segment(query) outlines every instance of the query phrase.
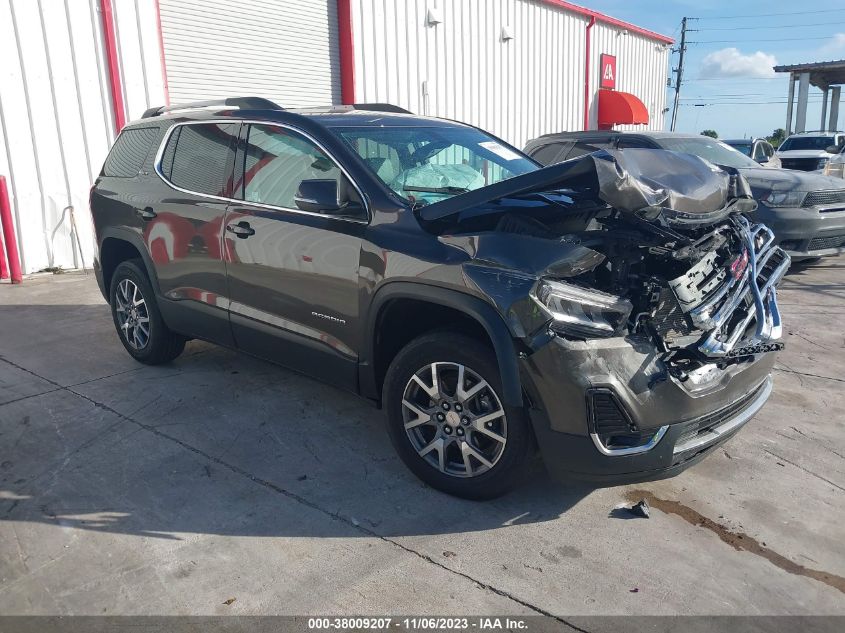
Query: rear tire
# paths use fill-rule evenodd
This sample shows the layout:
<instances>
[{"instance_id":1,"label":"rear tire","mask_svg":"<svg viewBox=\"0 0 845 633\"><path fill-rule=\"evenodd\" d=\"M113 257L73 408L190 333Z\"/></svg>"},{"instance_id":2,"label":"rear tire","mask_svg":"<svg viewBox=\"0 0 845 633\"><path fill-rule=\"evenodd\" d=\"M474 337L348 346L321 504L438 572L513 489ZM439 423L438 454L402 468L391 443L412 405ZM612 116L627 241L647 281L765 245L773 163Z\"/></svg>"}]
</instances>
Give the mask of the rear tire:
<instances>
[{"instance_id":1,"label":"rear tire","mask_svg":"<svg viewBox=\"0 0 845 633\"><path fill-rule=\"evenodd\" d=\"M470 499L492 499L505 493L523 480L533 448L528 417L524 409L504 405L501 400L502 386L496 357L490 347L472 338L452 331L439 331L416 338L399 352L389 367L385 380L383 392L390 438L399 455L411 471L427 484L449 494Z\"/></svg>"},{"instance_id":2,"label":"rear tire","mask_svg":"<svg viewBox=\"0 0 845 633\"><path fill-rule=\"evenodd\" d=\"M185 346L186 338L171 331L164 323L156 301L156 297L140 259L121 262L112 275L109 297L113 320L119 337L127 352L138 361L152 366L172 361L181 354Z\"/></svg>"}]
</instances>

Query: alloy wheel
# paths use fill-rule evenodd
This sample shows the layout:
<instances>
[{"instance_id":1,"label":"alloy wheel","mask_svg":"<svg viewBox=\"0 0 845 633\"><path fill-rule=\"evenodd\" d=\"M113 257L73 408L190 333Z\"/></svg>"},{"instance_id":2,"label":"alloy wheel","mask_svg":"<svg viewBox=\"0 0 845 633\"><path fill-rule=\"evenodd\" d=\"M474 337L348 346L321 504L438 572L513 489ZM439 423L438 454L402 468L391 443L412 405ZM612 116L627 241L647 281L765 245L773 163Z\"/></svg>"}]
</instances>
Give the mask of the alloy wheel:
<instances>
[{"instance_id":1,"label":"alloy wheel","mask_svg":"<svg viewBox=\"0 0 845 633\"><path fill-rule=\"evenodd\" d=\"M469 367L454 362L434 362L418 370L407 383L403 394L402 409L405 431L415 450L432 466L445 474L456 477L475 477L492 469L501 457L507 442L507 422L504 409L498 396L490 384Z\"/></svg>"},{"instance_id":2,"label":"alloy wheel","mask_svg":"<svg viewBox=\"0 0 845 633\"><path fill-rule=\"evenodd\" d=\"M138 286L129 279L124 279L119 282L115 295L117 317L121 334L133 349L140 350L146 347L150 338L150 319L147 304Z\"/></svg>"}]
</instances>

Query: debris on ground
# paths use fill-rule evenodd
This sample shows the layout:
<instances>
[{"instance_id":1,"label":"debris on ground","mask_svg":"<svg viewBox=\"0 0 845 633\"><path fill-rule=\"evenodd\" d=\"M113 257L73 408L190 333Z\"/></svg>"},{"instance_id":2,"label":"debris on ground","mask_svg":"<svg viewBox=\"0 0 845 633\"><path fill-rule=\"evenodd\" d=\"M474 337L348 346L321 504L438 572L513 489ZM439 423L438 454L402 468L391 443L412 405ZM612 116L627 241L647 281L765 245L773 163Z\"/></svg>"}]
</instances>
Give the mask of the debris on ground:
<instances>
[{"instance_id":1,"label":"debris on ground","mask_svg":"<svg viewBox=\"0 0 845 633\"><path fill-rule=\"evenodd\" d=\"M223 604L228 606L232 604L236 601L236 600L235 596L224 601Z\"/></svg>"},{"instance_id":2,"label":"debris on ground","mask_svg":"<svg viewBox=\"0 0 845 633\"><path fill-rule=\"evenodd\" d=\"M650 513L648 504L644 498L637 503L630 508L629 507L629 511L636 516L644 518L650 518Z\"/></svg>"},{"instance_id":3,"label":"debris on ground","mask_svg":"<svg viewBox=\"0 0 845 633\"><path fill-rule=\"evenodd\" d=\"M456 555L456 553L452 551L448 550L447 550L443 552L443 556L448 558L457 556Z\"/></svg>"},{"instance_id":4,"label":"debris on ground","mask_svg":"<svg viewBox=\"0 0 845 633\"><path fill-rule=\"evenodd\" d=\"M638 593L639 591L640 590L636 587L629 589L630 594L631 593Z\"/></svg>"}]
</instances>

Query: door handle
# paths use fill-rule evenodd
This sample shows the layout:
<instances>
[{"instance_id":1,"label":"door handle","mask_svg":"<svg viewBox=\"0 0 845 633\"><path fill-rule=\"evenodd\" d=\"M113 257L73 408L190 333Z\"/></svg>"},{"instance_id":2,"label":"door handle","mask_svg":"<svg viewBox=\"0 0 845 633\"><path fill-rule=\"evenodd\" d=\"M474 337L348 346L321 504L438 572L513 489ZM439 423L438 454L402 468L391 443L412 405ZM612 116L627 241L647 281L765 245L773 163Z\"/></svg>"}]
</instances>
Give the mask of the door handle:
<instances>
[{"instance_id":1,"label":"door handle","mask_svg":"<svg viewBox=\"0 0 845 633\"><path fill-rule=\"evenodd\" d=\"M148 206L143 209L136 209L137 215L143 220L148 221L153 219L157 217L157 215L152 208Z\"/></svg>"},{"instance_id":2,"label":"door handle","mask_svg":"<svg viewBox=\"0 0 845 633\"><path fill-rule=\"evenodd\" d=\"M241 221L236 224L229 224L226 226L226 230L231 233L235 234L238 238L245 239L250 236L255 234L255 230L251 227L249 223L245 221Z\"/></svg>"}]
</instances>

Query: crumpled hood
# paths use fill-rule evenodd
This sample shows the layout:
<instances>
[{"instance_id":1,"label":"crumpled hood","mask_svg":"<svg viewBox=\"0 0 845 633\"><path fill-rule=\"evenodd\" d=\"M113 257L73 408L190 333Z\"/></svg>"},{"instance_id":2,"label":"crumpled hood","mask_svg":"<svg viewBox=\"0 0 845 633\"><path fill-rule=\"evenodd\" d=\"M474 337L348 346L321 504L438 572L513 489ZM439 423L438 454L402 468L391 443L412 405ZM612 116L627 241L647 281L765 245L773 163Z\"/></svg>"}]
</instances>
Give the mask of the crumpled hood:
<instances>
[{"instance_id":1,"label":"crumpled hood","mask_svg":"<svg viewBox=\"0 0 845 633\"><path fill-rule=\"evenodd\" d=\"M751 187L755 198L761 197L772 191L782 192L787 191L803 191L836 190L845 189L845 181L839 179L810 172L782 169L760 168L740 168L740 172Z\"/></svg>"},{"instance_id":2,"label":"crumpled hood","mask_svg":"<svg viewBox=\"0 0 845 633\"><path fill-rule=\"evenodd\" d=\"M434 221L495 200L559 191L571 191L608 204L621 212L634 214L644 209L657 207L684 215L684 221L694 221L698 216L703 220L724 209L731 198L751 198L751 190L736 170L717 167L695 155L665 150L638 149L600 151L524 174L419 208L420 219Z\"/></svg>"}]
</instances>

